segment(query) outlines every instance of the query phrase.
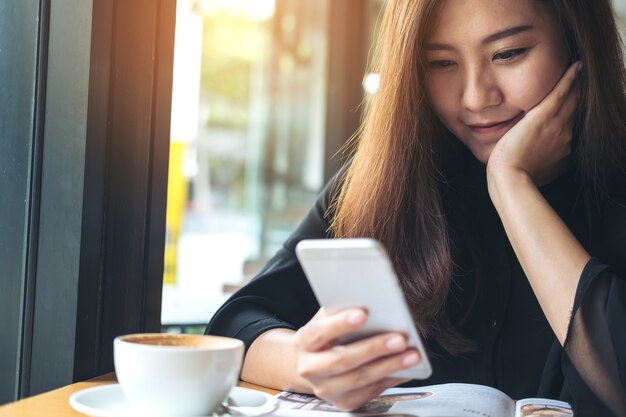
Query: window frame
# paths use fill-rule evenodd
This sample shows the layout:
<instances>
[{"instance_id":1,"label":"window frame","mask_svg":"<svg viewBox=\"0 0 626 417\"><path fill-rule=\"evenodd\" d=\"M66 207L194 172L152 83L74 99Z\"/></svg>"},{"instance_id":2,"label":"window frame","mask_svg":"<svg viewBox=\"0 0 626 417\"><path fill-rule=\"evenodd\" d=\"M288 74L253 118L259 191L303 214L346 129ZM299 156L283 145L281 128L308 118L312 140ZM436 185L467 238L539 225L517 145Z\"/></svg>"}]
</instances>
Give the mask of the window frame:
<instances>
[{"instance_id":1,"label":"window frame","mask_svg":"<svg viewBox=\"0 0 626 417\"><path fill-rule=\"evenodd\" d=\"M160 319L171 96L175 0L89 0L58 2L30 0L6 5L25 22L41 22L36 26L9 25L11 40L24 55L30 54L27 73L16 87L14 96L27 95L27 105L4 107L2 116L5 120L26 115L20 126L9 130L5 145L12 153L3 153L2 166L6 168L0 181L10 186L3 202L8 211L1 226L16 224L11 235L0 236L0 259L11 261L9 272L0 285L13 290L0 293L0 301L9 319L7 333L0 341L0 349L4 354L0 388L0 403L9 402L113 370L112 339L119 334L160 330ZM4 66L0 82L9 85L17 76ZM26 49L22 40L29 38Z\"/></svg>"},{"instance_id":2,"label":"window frame","mask_svg":"<svg viewBox=\"0 0 626 417\"><path fill-rule=\"evenodd\" d=\"M37 160L40 156L41 140L41 84L44 80L40 78L42 61L39 43L45 42L46 14L37 0L25 0L12 4L0 3L0 82L2 86L0 124L0 187L3 191L0 198L0 262L2 269L0 276L0 313L2 317L0 347L0 404L16 398L20 390L20 373L25 323L23 311L30 309L25 296L33 287L27 285L32 266L27 261L36 251L32 237L37 234L36 228L29 226L31 217L36 217L39 194L31 191L33 181L39 174ZM32 19L33 15L41 18Z\"/></svg>"}]
</instances>

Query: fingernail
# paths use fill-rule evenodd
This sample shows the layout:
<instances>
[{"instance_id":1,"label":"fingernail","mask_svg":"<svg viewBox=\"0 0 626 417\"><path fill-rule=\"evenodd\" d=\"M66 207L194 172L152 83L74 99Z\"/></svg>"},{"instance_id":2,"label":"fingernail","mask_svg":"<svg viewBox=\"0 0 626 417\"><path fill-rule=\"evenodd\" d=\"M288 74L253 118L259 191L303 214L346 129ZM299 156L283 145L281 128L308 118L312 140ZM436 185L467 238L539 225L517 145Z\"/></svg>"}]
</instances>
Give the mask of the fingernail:
<instances>
[{"instance_id":1,"label":"fingernail","mask_svg":"<svg viewBox=\"0 0 626 417\"><path fill-rule=\"evenodd\" d=\"M402 363L403 366L408 367L412 366L418 363L419 359L419 355L416 353L411 353L403 358Z\"/></svg>"},{"instance_id":2,"label":"fingernail","mask_svg":"<svg viewBox=\"0 0 626 417\"><path fill-rule=\"evenodd\" d=\"M393 351L399 351L405 348L405 341L403 337L399 336L393 336L386 340L385 344L388 350Z\"/></svg>"},{"instance_id":3,"label":"fingernail","mask_svg":"<svg viewBox=\"0 0 626 417\"><path fill-rule=\"evenodd\" d=\"M347 321L349 324L354 325L362 323L365 319L365 314L360 310L356 310L358 311L351 312L347 317Z\"/></svg>"},{"instance_id":4,"label":"fingernail","mask_svg":"<svg viewBox=\"0 0 626 417\"><path fill-rule=\"evenodd\" d=\"M576 64L576 71L579 72L582 70L583 65L581 61L578 61Z\"/></svg>"}]
</instances>

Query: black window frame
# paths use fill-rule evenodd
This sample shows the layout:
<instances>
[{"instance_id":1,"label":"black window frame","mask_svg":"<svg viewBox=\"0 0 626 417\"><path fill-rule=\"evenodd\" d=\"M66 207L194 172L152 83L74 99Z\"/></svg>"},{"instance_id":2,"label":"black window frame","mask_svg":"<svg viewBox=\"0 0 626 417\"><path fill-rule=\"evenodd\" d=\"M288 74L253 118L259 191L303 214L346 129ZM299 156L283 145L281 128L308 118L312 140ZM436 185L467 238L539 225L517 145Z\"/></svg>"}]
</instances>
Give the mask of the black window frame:
<instances>
[{"instance_id":1,"label":"black window frame","mask_svg":"<svg viewBox=\"0 0 626 417\"><path fill-rule=\"evenodd\" d=\"M12 225L11 234L0 237L0 260L8 263L3 279L0 301L8 318L6 336L0 340L0 351L4 352L0 385L0 404L25 397L113 370L112 339L118 334L160 330L160 320L172 74L175 0L84 0L80 2L52 2L48 0L22 0L3 7L31 26L8 25L8 39L18 46L7 59L30 55L26 75L17 74L7 65L1 68L0 81L4 86L18 81L13 96L27 94L25 105L11 107L7 97L1 118L6 121L22 117L22 124L2 129L7 151L0 159L6 173L0 179L7 191L3 198L3 228Z\"/></svg>"}]
</instances>

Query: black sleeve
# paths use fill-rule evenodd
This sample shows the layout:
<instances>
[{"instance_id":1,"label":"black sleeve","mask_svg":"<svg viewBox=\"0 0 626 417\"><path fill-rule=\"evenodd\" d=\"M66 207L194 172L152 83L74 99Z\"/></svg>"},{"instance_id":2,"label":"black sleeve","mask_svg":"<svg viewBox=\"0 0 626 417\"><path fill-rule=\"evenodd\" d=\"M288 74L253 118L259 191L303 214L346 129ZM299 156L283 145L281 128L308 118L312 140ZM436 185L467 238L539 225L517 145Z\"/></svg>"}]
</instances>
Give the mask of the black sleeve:
<instances>
[{"instance_id":1,"label":"black sleeve","mask_svg":"<svg viewBox=\"0 0 626 417\"><path fill-rule=\"evenodd\" d=\"M311 289L295 254L295 246L301 239L330 238L329 223L326 217L330 201L335 190L336 176L324 189L309 212L296 230L253 280L233 295L220 307L207 327L206 334L219 335L237 338L243 341L247 349L258 336L272 328L286 328L296 330L308 322L319 309L319 305Z\"/></svg>"},{"instance_id":2,"label":"black sleeve","mask_svg":"<svg viewBox=\"0 0 626 417\"><path fill-rule=\"evenodd\" d=\"M626 281L610 267L594 258L588 262L583 271L577 290L571 319L564 347L566 354L562 356L561 366L565 383L573 401L578 415L605 415L626 416Z\"/></svg>"}]
</instances>

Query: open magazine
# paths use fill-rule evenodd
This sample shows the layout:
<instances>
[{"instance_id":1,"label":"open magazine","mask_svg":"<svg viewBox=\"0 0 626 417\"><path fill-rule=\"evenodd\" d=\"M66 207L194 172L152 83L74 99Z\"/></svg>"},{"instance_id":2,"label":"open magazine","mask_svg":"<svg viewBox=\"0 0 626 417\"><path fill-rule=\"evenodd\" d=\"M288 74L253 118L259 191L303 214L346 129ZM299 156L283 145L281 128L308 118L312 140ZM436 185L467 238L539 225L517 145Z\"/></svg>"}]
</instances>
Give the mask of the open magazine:
<instances>
[{"instance_id":1,"label":"open magazine","mask_svg":"<svg viewBox=\"0 0 626 417\"><path fill-rule=\"evenodd\" d=\"M455 383L411 388L395 388L387 390L382 394L351 413L341 412L330 404L311 395L283 392L276 395L279 402L279 408L275 414L281 416L304 416L345 417L357 414L365 416L396 417L466 417L572 417L573 413L568 403L559 401L539 398L531 398L515 401L499 390L481 385Z\"/></svg>"}]
</instances>

